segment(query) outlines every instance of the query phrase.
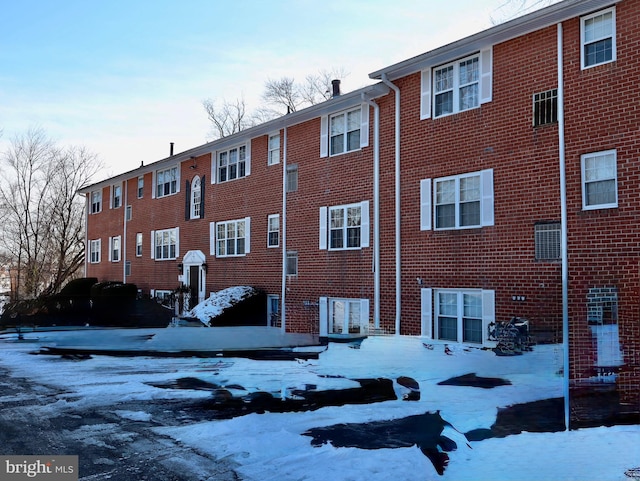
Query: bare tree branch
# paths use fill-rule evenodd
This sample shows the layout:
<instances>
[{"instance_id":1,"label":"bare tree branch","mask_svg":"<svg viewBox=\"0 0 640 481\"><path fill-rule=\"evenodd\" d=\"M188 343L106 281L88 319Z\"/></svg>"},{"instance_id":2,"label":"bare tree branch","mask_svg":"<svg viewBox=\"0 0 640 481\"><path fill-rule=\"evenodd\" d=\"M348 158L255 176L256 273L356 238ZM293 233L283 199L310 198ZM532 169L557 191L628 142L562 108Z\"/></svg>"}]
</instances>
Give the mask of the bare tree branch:
<instances>
[{"instance_id":1,"label":"bare tree branch","mask_svg":"<svg viewBox=\"0 0 640 481\"><path fill-rule=\"evenodd\" d=\"M293 77L284 77L278 80L268 79L265 84L265 90L262 97L264 101L268 104L286 108L286 112L295 112L301 104L303 100L298 87L295 83Z\"/></svg>"},{"instance_id":2,"label":"bare tree branch","mask_svg":"<svg viewBox=\"0 0 640 481\"><path fill-rule=\"evenodd\" d=\"M210 135L211 140L225 137L234 134L254 125L252 119L247 116L245 102L243 98L232 101L223 101L219 107L214 99L205 99L202 103L209 119L212 123L212 131Z\"/></svg>"},{"instance_id":3,"label":"bare tree branch","mask_svg":"<svg viewBox=\"0 0 640 481\"><path fill-rule=\"evenodd\" d=\"M284 77L280 79L268 79L265 83L265 89L261 98L265 104L260 106L251 114L247 113L245 103L243 98L233 101L221 100L219 105L215 99L207 99L202 102L208 117L212 124L212 130L209 138L213 140L231 135L250 127L298 110L330 99L332 94L331 80L336 79L344 79L348 74L343 68L335 69L328 71L323 70L313 75L308 75L303 83L299 84L291 77Z\"/></svg>"},{"instance_id":4,"label":"bare tree branch","mask_svg":"<svg viewBox=\"0 0 640 481\"><path fill-rule=\"evenodd\" d=\"M494 25L500 24L558 2L560 0L506 0L497 8L496 8L490 18L491 23Z\"/></svg>"},{"instance_id":5,"label":"bare tree branch","mask_svg":"<svg viewBox=\"0 0 640 481\"><path fill-rule=\"evenodd\" d=\"M88 183L102 167L96 156L82 148L72 147L65 150L55 145L41 129L30 129L26 134L15 137L2 157L4 175L0 182L0 217L4 228L0 233L0 251L17 274L15 286L17 297L33 299L44 293L56 293L65 281L70 279L82 265L84 253L83 218L84 201L76 195L77 190Z\"/></svg>"}]
</instances>

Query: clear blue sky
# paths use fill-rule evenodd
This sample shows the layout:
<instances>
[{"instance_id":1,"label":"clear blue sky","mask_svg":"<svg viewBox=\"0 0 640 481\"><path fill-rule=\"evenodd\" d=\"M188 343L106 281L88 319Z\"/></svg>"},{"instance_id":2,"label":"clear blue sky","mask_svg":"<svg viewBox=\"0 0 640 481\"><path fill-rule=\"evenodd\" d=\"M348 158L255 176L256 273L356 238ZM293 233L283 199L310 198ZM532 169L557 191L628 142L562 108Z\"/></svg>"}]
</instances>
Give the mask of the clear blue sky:
<instances>
[{"instance_id":1,"label":"clear blue sky","mask_svg":"<svg viewBox=\"0 0 640 481\"><path fill-rule=\"evenodd\" d=\"M451 0L447 1L405 0L395 2L372 0L236 0L126 1L57 0L23 0L3 2L0 42L0 151L4 151L10 138L38 126L62 145L83 145L99 155L108 168L104 175L117 174L168 156L170 142L175 142L176 153L205 143L210 126L201 103L204 98L236 99L243 96L250 110L258 106L265 79L289 76L299 80L322 69L343 68L351 74L342 82L344 92L369 84L368 73L490 27L492 19L504 14L501 8L507 0Z\"/></svg>"}]
</instances>

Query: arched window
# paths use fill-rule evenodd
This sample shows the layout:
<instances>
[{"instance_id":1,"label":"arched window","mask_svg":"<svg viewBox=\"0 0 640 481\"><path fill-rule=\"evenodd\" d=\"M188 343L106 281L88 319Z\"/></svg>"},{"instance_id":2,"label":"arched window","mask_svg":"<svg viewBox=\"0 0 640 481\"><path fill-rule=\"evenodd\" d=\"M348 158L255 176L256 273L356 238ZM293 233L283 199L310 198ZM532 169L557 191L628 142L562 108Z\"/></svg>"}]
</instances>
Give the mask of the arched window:
<instances>
[{"instance_id":1,"label":"arched window","mask_svg":"<svg viewBox=\"0 0 640 481\"><path fill-rule=\"evenodd\" d=\"M201 204L202 200L201 193L201 182L200 177L196 176L192 181L191 190L191 219L198 218L201 216Z\"/></svg>"}]
</instances>

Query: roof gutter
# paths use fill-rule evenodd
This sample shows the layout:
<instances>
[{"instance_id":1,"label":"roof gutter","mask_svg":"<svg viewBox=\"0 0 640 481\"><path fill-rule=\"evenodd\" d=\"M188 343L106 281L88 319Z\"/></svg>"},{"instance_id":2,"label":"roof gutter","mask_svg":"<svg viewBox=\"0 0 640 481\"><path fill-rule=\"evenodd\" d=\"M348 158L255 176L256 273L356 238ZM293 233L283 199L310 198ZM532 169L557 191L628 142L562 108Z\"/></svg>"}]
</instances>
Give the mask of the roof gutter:
<instances>
[{"instance_id":1,"label":"roof gutter","mask_svg":"<svg viewBox=\"0 0 640 481\"><path fill-rule=\"evenodd\" d=\"M495 45L544 28L551 27L563 21L589 13L616 4L622 0L566 0L472 35L422 54L370 73L369 77L373 79L381 79L385 73L391 81L420 71L426 68L449 62L454 59L462 57L491 45Z\"/></svg>"},{"instance_id":2,"label":"roof gutter","mask_svg":"<svg viewBox=\"0 0 640 481\"><path fill-rule=\"evenodd\" d=\"M361 102L361 97L364 93L370 98L375 98L385 95L389 92L389 88L380 82L351 92L346 93L326 101L286 115L228 136L151 163L138 168L83 187L77 191L81 194L86 194L100 186L105 186L115 182L154 171L168 164L173 164L177 162L190 161L194 157L209 154L217 150L228 148L253 138L268 134L274 131L299 124L340 110L346 109Z\"/></svg>"}]
</instances>

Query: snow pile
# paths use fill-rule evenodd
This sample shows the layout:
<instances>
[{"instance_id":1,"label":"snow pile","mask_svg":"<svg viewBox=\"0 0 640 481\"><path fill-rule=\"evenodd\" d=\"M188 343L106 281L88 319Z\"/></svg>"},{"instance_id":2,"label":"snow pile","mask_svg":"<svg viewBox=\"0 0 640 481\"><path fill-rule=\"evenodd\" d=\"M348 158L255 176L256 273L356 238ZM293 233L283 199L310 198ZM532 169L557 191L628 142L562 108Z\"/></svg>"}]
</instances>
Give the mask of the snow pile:
<instances>
[{"instance_id":1,"label":"snow pile","mask_svg":"<svg viewBox=\"0 0 640 481\"><path fill-rule=\"evenodd\" d=\"M194 308L187 312L186 317L196 318L202 322L205 326L211 326L211 320L222 314L224 310L229 308L246 299L256 294L257 291L252 287L248 286L234 286L219 291L212 294L209 298L195 306Z\"/></svg>"},{"instance_id":2,"label":"snow pile","mask_svg":"<svg viewBox=\"0 0 640 481\"><path fill-rule=\"evenodd\" d=\"M490 427L496 421L499 408L562 396L562 345L540 345L521 356L499 357L494 352L414 337L382 336L365 338L358 350L346 344L330 344L316 361L256 361L244 358L163 358L95 356L77 363L56 357L29 355L35 344L0 343L0 369L9 371L8 375L64 390L55 396L41 396L42 405L29 405L32 418L53 418L83 410L109 411L122 420L136 422L136 428L116 439L109 424L84 425L78 430L89 442L120 446L124 443L132 445L147 429L174 440L183 452L191 451L215 461L233 464L238 478L247 481L363 481L491 480L496 481L571 481L576 480L629 481L624 472L638 466L640 455L640 425L603 427L562 432L530 432L469 442L458 441L458 449L449 453L450 462L442 477L417 446L375 449L338 447L333 444L313 445L311 436L303 434L315 428L393 420L401 421L411 416L437 412L461 432ZM420 385L421 400L409 402L400 399L368 404L348 404L298 412L264 412L224 419L199 407L212 402L212 390L198 389L199 383L180 387L179 379L192 378L204 385L218 385L230 391L265 392L292 398L298 389L320 391L358 387L358 378L383 378L395 380L408 375ZM447 379L472 373L484 377L499 377L511 383L490 389L440 384ZM11 403L23 393L0 397L0 403ZM205 470L194 479L215 479ZM171 423L163 421L163 412L171 413ZM158 402L166 403L166 411L158 410ZM186 409L182 403L191 403L192 409Z\"/></svg>"}]
</instances>

